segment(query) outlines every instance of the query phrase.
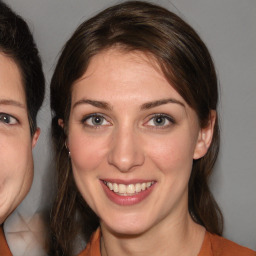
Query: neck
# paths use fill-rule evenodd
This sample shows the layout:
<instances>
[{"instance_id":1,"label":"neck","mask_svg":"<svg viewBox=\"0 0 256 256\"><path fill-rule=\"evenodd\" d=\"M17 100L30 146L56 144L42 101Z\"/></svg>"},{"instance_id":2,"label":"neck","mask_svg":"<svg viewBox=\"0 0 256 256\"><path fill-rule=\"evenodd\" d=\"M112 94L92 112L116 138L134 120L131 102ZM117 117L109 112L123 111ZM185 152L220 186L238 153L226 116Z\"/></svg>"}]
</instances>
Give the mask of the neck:
<instances>
[{"instance_id":1,"label":"neck","mask_svg":"<svg viewBox=\"0 0 256 256\"><path fill-rule=\"evenodd\" d=\"M193 221L188 212L184 216L179 218L175 221L171 221L168 219L162 221L152 228L142 233L143 234L129 235L130 236L115 233L110 231L102 222L101 227L102 232L101 249L102 256L112 256L117 255L124 256L128 255L139 256L144 256L149 255L154 256L181 255L196 256L199 252L203 242L205 231L204 227L197 224Z\"/></svg>"}]
</instances>

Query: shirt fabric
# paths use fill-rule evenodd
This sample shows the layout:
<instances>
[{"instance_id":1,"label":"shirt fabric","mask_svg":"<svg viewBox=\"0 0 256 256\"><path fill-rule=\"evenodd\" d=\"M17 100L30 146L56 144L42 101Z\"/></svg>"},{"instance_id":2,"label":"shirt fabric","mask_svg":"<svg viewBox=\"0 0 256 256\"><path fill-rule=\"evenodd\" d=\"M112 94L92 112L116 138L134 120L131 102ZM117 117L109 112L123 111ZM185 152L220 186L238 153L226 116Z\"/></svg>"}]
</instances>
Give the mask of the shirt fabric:
<instances>
[{"instance_id":1,"label":"shirt fabric","mask_svg":"<svg viewBox=\"0 0 256 256\"><path fill-rule=\"evenodd\" d=\"M2 224L0 227L0 256L12 256L12 254L10 250L6 241L5 236L4 234Z\"/></svg>"},{"instance_id":2,"label":"shirt fabric","mask_svg":"<svg viewBox=\"0 0 256 256\"><path fill-rule=\"evenodd\" d=\"M202 246L198 256L256 256L256 252L252 250L245 247L239 245L231 241L217 235L212 234L208 232L206 232ZM91 238L85 249L77 256L101 256L100 249L100 243L101 233L99 228L98 228Z\"/></svg>"}]
</instances>

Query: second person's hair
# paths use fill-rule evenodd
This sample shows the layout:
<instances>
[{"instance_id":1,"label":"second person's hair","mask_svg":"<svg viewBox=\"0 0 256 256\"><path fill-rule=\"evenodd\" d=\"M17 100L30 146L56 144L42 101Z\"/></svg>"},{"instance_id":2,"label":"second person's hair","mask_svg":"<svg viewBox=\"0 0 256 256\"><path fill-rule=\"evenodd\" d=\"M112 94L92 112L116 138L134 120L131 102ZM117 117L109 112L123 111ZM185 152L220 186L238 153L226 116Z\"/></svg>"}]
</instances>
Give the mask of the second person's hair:
<instances>
[{"instance_id":1,"label":"second person's hair","mask_svg":"<svg viewBox=\"0 0 256 256\"><path fill-rule=\"evenodd\" d=\"M40 57L32 35L27 24L20 16L16 14L4 3L0 0L0 51L10 58L14 60L20 71L26 97L26 101L31 134L33 135L37 127L36 116L43 102L45 89L45 81Z\"/></svg>"}]
</instances>

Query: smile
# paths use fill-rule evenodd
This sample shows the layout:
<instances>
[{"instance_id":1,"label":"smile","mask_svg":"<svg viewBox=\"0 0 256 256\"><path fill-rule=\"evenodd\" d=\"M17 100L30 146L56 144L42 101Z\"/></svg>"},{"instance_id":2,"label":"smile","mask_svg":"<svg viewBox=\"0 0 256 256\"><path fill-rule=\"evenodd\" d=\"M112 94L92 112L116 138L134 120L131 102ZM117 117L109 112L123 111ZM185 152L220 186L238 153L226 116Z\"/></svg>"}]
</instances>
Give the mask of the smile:
<instances>
[{"instance_id":1,"label":"smile","mask_svg":"<svg viewBox=\"0 0 256 256\"><path fill-rule=\"evenodd\" d=\"M139 193L142 191L144 191L151 187L155 182L154 181L148 182L139 183L133 184L127 184L129 185L113 183L105 181L103 181L104 183L109 189L110 190L117 194L121 196L131 196Z\"/></svg>"},{"instance_id":2,"label":"smile","mask_svg":"<svg viewBox=\"0 0 256 256\"><path fill-rule=\"evenodd\" d=\"M156 186L157 181L142 181L137 180L132 181L112 180L101 180L101 184L106 196L114 203L121 206L130 206L135 205L145 200L152 192Z\"/></svg>"}]
</instances>

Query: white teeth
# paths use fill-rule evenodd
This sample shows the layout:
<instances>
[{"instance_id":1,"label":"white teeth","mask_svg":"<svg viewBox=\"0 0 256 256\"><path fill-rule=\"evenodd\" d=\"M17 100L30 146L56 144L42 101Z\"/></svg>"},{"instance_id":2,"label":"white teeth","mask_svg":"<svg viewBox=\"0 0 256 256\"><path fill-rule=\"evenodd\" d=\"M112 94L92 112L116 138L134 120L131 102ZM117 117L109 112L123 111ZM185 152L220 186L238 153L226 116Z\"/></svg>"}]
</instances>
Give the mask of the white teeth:
<instances>
[{"instance_id":1,"label":"white teeth","mask_svg":"<svg viewBox=\"0 0 256 256\"><path fill-rule=\"evenodd\" d=\"M125 196L135 194L145 190L153 185L154 183L153 181L151 182L131 184L127 185L114 183L104 181L104 182L110 190L114 191L114 192Z\"/></svg>"},{"instance_id":2,"label":"white teeth","mask_svg":"<svg viewBox=\"0 0 256 256\"><path fill-rule=\"evenodd\" d=\"M115 182L113 185L113 191L117 193L119 190L119 188L117 184Z\"/></svg>"},{"instance_id":3,"label":"white teeth","mask_svg":"<svg viewBox=\"0 0 256 256\"><path fill-rule=\"evenodd\" d=\"M119 191L117 192L122 193L126 193L126 186L123 184L119 184Z\"/></svg>"},{"instance_id":4,"label":"white teeth","mask_svg":"<svg viewBox=\"0 0 256 256\"><path fill-rule=\"evenodd\" d=\"M113 191L113 187L112 183L108 182L107 185L111 191L112 189Z\"/></svg>"},{"instance_id":5,"label":"white teeth","mask_svg":"<svg viewBox=\"0 0 256 256\"><path fill-rule=\"evenodd\" d=\"M135 193L135 186L133 184L129 184L126 189L126 193L128 194L132 194Z\"/></svg>"},{"instance_id":6,"label":"white teeth","mask_svg":"<svg viewBox=\"0 0 256 256\"><path fill-rule=\"evenodd\" d=\"M137 193L141 192L141 186L138 182L135 186L135 190Z\"/></svg>"}]
</instances>

